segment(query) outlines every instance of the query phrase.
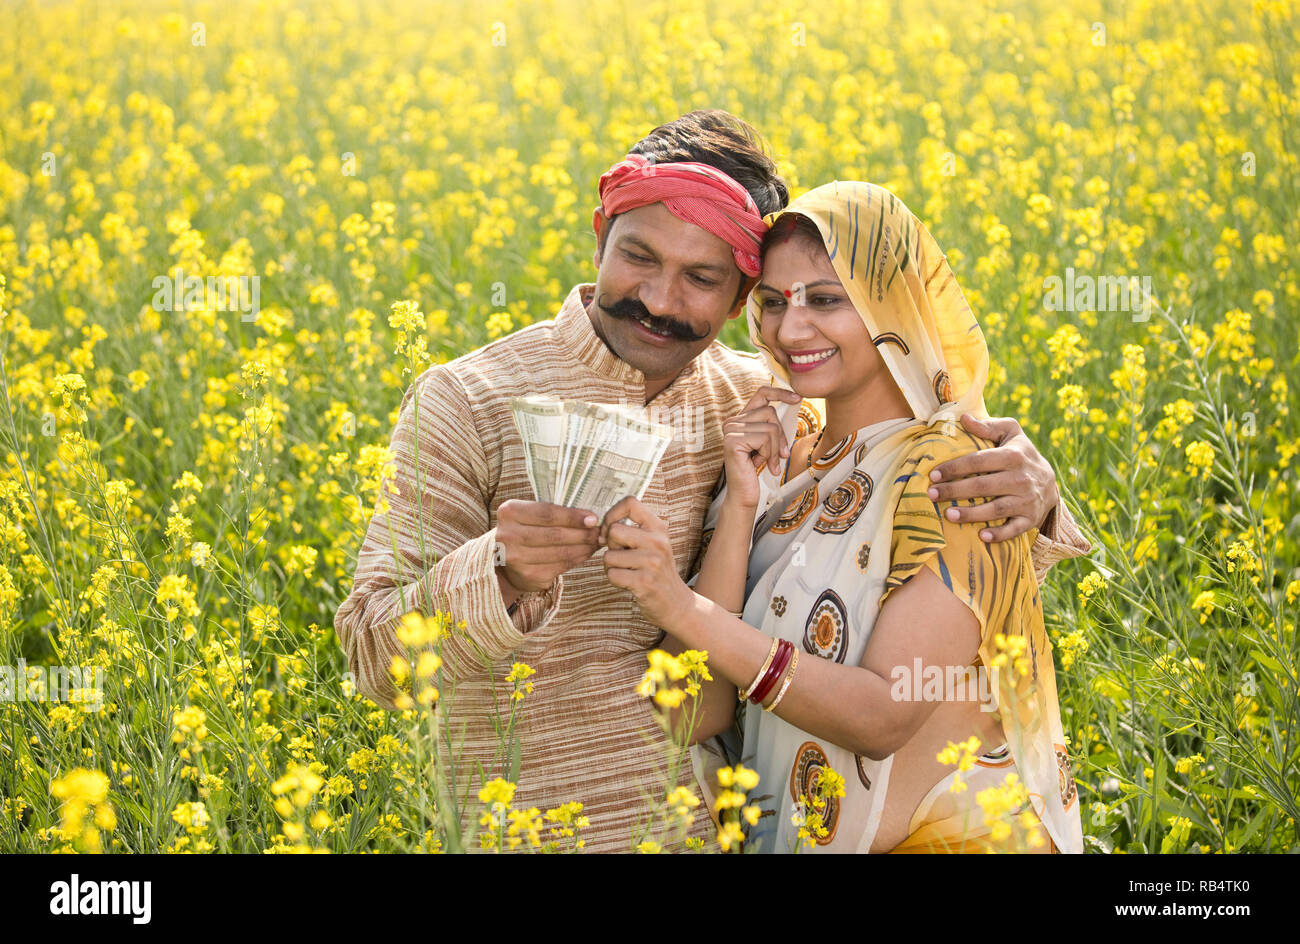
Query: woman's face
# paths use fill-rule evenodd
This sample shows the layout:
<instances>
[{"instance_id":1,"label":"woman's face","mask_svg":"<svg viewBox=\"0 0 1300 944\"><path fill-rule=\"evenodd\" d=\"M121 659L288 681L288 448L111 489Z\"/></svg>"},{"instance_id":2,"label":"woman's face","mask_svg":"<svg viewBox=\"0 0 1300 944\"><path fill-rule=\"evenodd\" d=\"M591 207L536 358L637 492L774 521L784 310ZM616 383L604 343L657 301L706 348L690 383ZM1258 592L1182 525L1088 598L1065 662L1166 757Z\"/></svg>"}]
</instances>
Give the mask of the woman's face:
<instances>
[{"instance_id":1,"label":"woman's face","mask_svg":"<svg viewBox=\"0 0 1300 944\"><path fill-rule=\"evenodd\" d=\"M823 245L795 235L770 247L765 254L762 275L754 293L761 312L761 337L777 359L789 371L793 389L805 398L850 399L872 386L872 381L888 370L837 275Z\"/></svg>"}]
</instances>

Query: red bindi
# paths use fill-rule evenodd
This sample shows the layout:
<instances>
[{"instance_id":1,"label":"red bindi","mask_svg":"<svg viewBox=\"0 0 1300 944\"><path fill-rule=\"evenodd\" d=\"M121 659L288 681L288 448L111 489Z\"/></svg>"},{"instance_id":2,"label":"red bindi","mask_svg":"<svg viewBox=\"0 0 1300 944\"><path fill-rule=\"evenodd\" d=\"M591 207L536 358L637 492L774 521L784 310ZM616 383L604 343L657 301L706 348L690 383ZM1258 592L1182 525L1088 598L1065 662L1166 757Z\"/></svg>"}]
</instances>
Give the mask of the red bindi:
<instances>
[{"instance_id":1,"label":"red bindi","mask_svg":"<svg viewBox=\"0 0 1300 944\"><path fill-rule=\"evenodd\" d=\"M789 298L792 296L792 292L789 290L784 290L784 293L785 297Z\"/></svg>"}]
</instances>

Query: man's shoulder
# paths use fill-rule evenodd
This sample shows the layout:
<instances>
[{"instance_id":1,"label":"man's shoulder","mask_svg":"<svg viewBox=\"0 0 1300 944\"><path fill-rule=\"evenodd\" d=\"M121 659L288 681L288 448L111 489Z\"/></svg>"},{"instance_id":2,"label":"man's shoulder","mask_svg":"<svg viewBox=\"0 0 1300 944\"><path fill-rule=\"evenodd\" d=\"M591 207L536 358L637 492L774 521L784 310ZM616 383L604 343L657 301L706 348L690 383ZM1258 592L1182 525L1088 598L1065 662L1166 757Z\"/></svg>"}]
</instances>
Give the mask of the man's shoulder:
<instances>
[{"instance_id":1,"label":"man's shoulder","mask_svg":"<svg viewBox=\"0 0 1300 944\"><path fill-rule=\"evenodd\" d=\"M746 402L759 387L772 382L772 373L764 356L758 353L733 349L719 341L715 341L697 357L702 369L702 381L714 389L722 388Z\"/></svg>"},{"instance_id":2,"label":"man's shoulder","mask_svg":"<svg viewBox=\"0 0 1300 944\"><path fill-rule=\"evenodd\" d=\"M715 340L701 355L713 362L724 365L732 365L734 369L769 375L770 371L765 358L762 354L752 351L738 350L728 346L719 340Z\"/></svg>"},{"instance_id":3,"label":"man's shoulder","mask_svg":"<svg viewBox=\"0 0 1300 944\"><path fill-rule=\"evenodd\" d=\"M552 318L527 325L456 358L448 363L462 369L481 369L486 366L504 363L515 363L520 356L559 344L556 334L556 320Z\"/></svg>"}]
</instances>

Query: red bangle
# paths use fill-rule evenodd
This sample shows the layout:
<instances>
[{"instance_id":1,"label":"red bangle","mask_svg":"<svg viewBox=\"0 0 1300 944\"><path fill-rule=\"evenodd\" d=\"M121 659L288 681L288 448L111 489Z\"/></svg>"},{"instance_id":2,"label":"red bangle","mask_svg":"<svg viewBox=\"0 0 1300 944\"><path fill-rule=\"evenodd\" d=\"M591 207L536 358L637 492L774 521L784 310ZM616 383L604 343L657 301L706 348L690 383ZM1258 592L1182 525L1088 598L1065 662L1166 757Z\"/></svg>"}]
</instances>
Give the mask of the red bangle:
<instances>
[{"instance_id":1,"label":"red bangle","mask_svg":"<svg viewBox=\"0 0 1300 944\"><path fill-rule=\"evenodd\" d=\"M750 696L750 701L761 705L763 701L770 692L776 681L784 672L788 665L794 651L794 646L788 640L781 640L778 645L778 652L767 672L758 686Z\"/></svg>"}]
</instances>

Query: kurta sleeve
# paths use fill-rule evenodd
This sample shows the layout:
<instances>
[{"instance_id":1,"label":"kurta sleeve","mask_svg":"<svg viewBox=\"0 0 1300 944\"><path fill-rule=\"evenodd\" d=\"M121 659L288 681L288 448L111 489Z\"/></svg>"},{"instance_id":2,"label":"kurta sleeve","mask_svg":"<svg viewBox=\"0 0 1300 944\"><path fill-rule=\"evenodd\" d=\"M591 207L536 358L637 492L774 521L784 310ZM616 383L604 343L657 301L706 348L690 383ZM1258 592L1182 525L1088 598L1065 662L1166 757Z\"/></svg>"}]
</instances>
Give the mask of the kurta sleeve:
<instances>
[{"instance_id":1,"label":"kurta sleeve","mask_svg":"<svg viewBox=\"0 0 1300 944\"><path fill-rule=\"evenodd\" d=\"M1049 569L1056 563L1065 559L1083 556L1091 551L1091 545L1084 535L1062 499L1051 513L1043 528L1034 538L1031 550L1031 556L1036 578L1039 584L1043 582Z\"/></svg>"},{"instance_id":2,"label":"kurta sleeve","mask_svg":"<svg viewBox=\"0 0 1300 944\"><path fill-rule=\"evenodd\" d=\"M512 620L501 596L494 563L495 528L489 528L489 498L492 493L487 450L498 446L482 441L464 388L448 368L436 364L417 379L404 395L390 443L395 470L381 494L361 548L351 591L335 614L334 625L359 691L390 710L398 692L388 671L395 656L405 656L405 648L395 635L401 616L415 609L428 615L440 609L465 625L441 641L443 663L458 677L481 672L520 646L525 633L542 628L558 610L563 578L559 577L544 591L522 595Z\"/></svg>"}]
</instances>

